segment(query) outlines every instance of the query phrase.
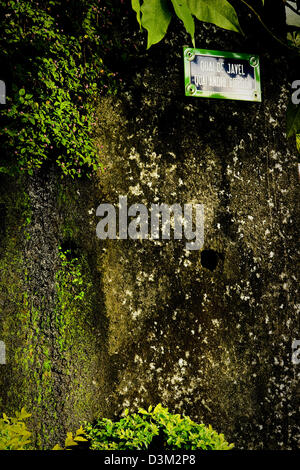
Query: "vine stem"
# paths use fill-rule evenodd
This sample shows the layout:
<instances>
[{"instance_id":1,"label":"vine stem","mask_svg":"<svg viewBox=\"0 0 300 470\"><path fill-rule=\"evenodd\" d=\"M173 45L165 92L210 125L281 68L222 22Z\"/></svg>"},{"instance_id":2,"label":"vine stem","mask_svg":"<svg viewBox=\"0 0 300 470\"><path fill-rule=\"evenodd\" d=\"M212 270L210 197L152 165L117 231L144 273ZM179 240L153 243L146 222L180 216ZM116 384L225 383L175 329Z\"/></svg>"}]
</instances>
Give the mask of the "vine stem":
<instances>
[{"instance_id":1,"label":"vine stem","mask_svg":"<svg viewBox=\"0 0 300 470\"><path fill-rule=\"evenodd\" d=\"M285 47L289 48L290 49L294 50L296 49L290 46L279 37L272 32L269 28L264 22L261 17L252 6L248 4L246 0L240 0L243 4L247 6L258 19L267 32L278 42Z\"/></svg>"}]
</instances>

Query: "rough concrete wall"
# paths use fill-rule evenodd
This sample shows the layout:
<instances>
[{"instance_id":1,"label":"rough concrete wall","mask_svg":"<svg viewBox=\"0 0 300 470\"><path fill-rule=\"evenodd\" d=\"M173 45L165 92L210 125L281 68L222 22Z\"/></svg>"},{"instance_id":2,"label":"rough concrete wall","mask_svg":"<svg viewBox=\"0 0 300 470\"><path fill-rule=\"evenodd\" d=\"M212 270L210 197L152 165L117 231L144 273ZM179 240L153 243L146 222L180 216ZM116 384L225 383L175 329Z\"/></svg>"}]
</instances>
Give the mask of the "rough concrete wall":
<instances>
[{"instance_id":1,"label":"rough concrete wall","mask_svg":"<svg viewBox=\"0 0 300 470\"><path fill-rule=\"evenodd\" d=\"M263 104L184 98L181 48L187 38L170 34L165 43L141 55L137 52L123 78L126 83L118 98L103 98L99 104L97 138L101 151L99 156L107 168L97 181L61 182L52 171L37 172L34 179L18 184L3 177L0 203L5 213L5 225L1 225L0 337L7 345L8 363L0 366L1 408L8 414L24 405L33 413L33 429L41 436L35 439L39 445L49 447L63 439L66 430L73 430L83 420L91 420L97 416L115 416L127 406L131 409L161 402L170 408L212 425L240 448L296 448L299 444L298 408L299 404L299 369L291 363L291 342L299 336L299 308L297 274L297 202L296 157L285 136L285 110L289 95L289 73L294 64L281 56L275 57L262 52L259 44L246 43L240 36L203 26L196 45L213 49L260 52L263 81ZM95 209L102 202L118 203L118 195L128 195L128 203L203 203L205 208L205 243L200 251L186 252L183 241L97 240ZM69 249L72 253L63 259L60 254Z\"/></svg>"},{"instance_id":2,"label":"rough concrete wall","mask_svg":"<svg viewBox=\"0 0 300 470\"><path fill-rule=\"evenodd\" d=\"M84 420L92 420L97 415L106 415L111 412L109 398L114 372L113 364L108 360L106 326L99 268L101 251L96 239L94 227L89 222L89 212L99 199L97 189L90 190L91 182L62 183L51 168L35 172L34 176L18 182L2 177L0 200L3 214L1 222L0 279L0 338L6 343L6 365L0 365L0 411L12 414L23 406L32 414L29 425L33 433L33 444L39 448L52 448L55 444L64 442L67 431L76 430Z\"/></svg>"},{"instance_id":3,"label":"rough concrete wall","mask_svg":"<svg viewBox=\"0 0 300 470\"><path fill-rule=\"evenodd\" d=\"M291 362L291 343L299 334L299 308L297 274L297 254L298 232L296 228L298 189L295 152L288 147L285 131L285 110L289 98L288 77L290 63L283 57L276 58L260 51L263 80L263 104L189 98L184 97L182 61L178 36L170 35L164 46L155 46L144 59L130 70L131 74L120 100L103 99L99 107L98 143L103 146L107 169L102 179L103 201L117 205L119 195L128 195L128 204L143 203L150 209L150 203L203 203L205 208L205 243L201 251L185 251L183 241L154 241L110 240L106 242L103 266L105 304L109 321L109 349L119 359L119 374L115 392L116 409L130 408L160 402L172 409L211 424L239 448L257 449L296 448L299 444L298 403L299 371ZM226 34L218 34L214 28L205 27L198 42L203 48L229 49ZM241 42L229 47L241 51L250 49Z\"/></svg>"}]
</instances>

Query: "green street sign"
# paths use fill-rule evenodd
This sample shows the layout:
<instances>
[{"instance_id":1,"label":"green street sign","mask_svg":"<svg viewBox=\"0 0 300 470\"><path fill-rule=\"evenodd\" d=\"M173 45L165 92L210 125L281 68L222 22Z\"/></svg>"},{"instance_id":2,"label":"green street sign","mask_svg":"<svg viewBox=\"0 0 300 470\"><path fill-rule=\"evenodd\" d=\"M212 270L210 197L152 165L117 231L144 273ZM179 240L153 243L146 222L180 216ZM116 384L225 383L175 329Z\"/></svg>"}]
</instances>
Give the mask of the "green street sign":
<instances>
[{"instance_id":1,"label":"green street sign","mask_svg":"<svg viewBox=\"0 0 300 470\"><path fill-rule=\"evenodd\" d=\"M227 52L199 49L184 47L185 95L195 97L226 99L261 102L260 70L259 63L259 56L251 54Z\"/></svg>"}]
</instances>

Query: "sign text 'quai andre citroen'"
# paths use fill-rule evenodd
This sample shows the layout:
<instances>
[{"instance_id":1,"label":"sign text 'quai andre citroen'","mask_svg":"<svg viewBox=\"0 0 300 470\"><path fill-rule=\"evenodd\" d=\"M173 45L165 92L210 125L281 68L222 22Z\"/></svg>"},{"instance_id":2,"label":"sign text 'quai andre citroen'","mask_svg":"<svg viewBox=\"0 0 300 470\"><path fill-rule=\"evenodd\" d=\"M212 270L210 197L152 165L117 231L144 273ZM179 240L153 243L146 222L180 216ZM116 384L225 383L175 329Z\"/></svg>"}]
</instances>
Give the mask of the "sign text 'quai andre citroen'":
<instances>
[{"instance_id":1,"label":"sign text 'quai andre citroen'","mask_svg":"<svg viewBox=\"0 0 300 470\"><path fill-rule=\"evenodd\" d=\"M250 54L227 52L199 49L184 47L185 96L211 98L228 99L248 101L261 102L260 70L259 63L259 56Z\"/></svg>"}]
</instances>

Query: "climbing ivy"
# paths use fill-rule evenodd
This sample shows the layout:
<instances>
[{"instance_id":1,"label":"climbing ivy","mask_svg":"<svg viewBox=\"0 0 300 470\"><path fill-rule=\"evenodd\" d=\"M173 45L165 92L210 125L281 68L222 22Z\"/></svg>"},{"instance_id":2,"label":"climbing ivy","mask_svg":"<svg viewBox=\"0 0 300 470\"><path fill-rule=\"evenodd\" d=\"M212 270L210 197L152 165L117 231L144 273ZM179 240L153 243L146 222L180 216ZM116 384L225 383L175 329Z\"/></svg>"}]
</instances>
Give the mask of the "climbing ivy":
<instances>
[{"instance_id":1,"label":"climbing ivy","mask_svg":"<svg viewBox=\"0 0 300 470\"><path fill-rule=\"evenodd\" d=\"M67 5L62 1L31 1L21 0L8 2L0 0L0 6L5 14L2 18L0 48L3 61L8 64L12 79L8 87L7 106L2 110L0 142L4 159L0 171L9 173L24 172L32 174L35 168L40 168L45 162L50 160L56 163L63 173L72 177L97 171L101 166L93 141L93 131L96 124L95 107L99 93L116 93L116 81L114 76L103 63L103 48L108 46L109 41L107 31L109 18L113 11L109 6L111 2L106 2L107 7L101 7L96 0L69 1Z\"/></svg>"}]
</instances>

